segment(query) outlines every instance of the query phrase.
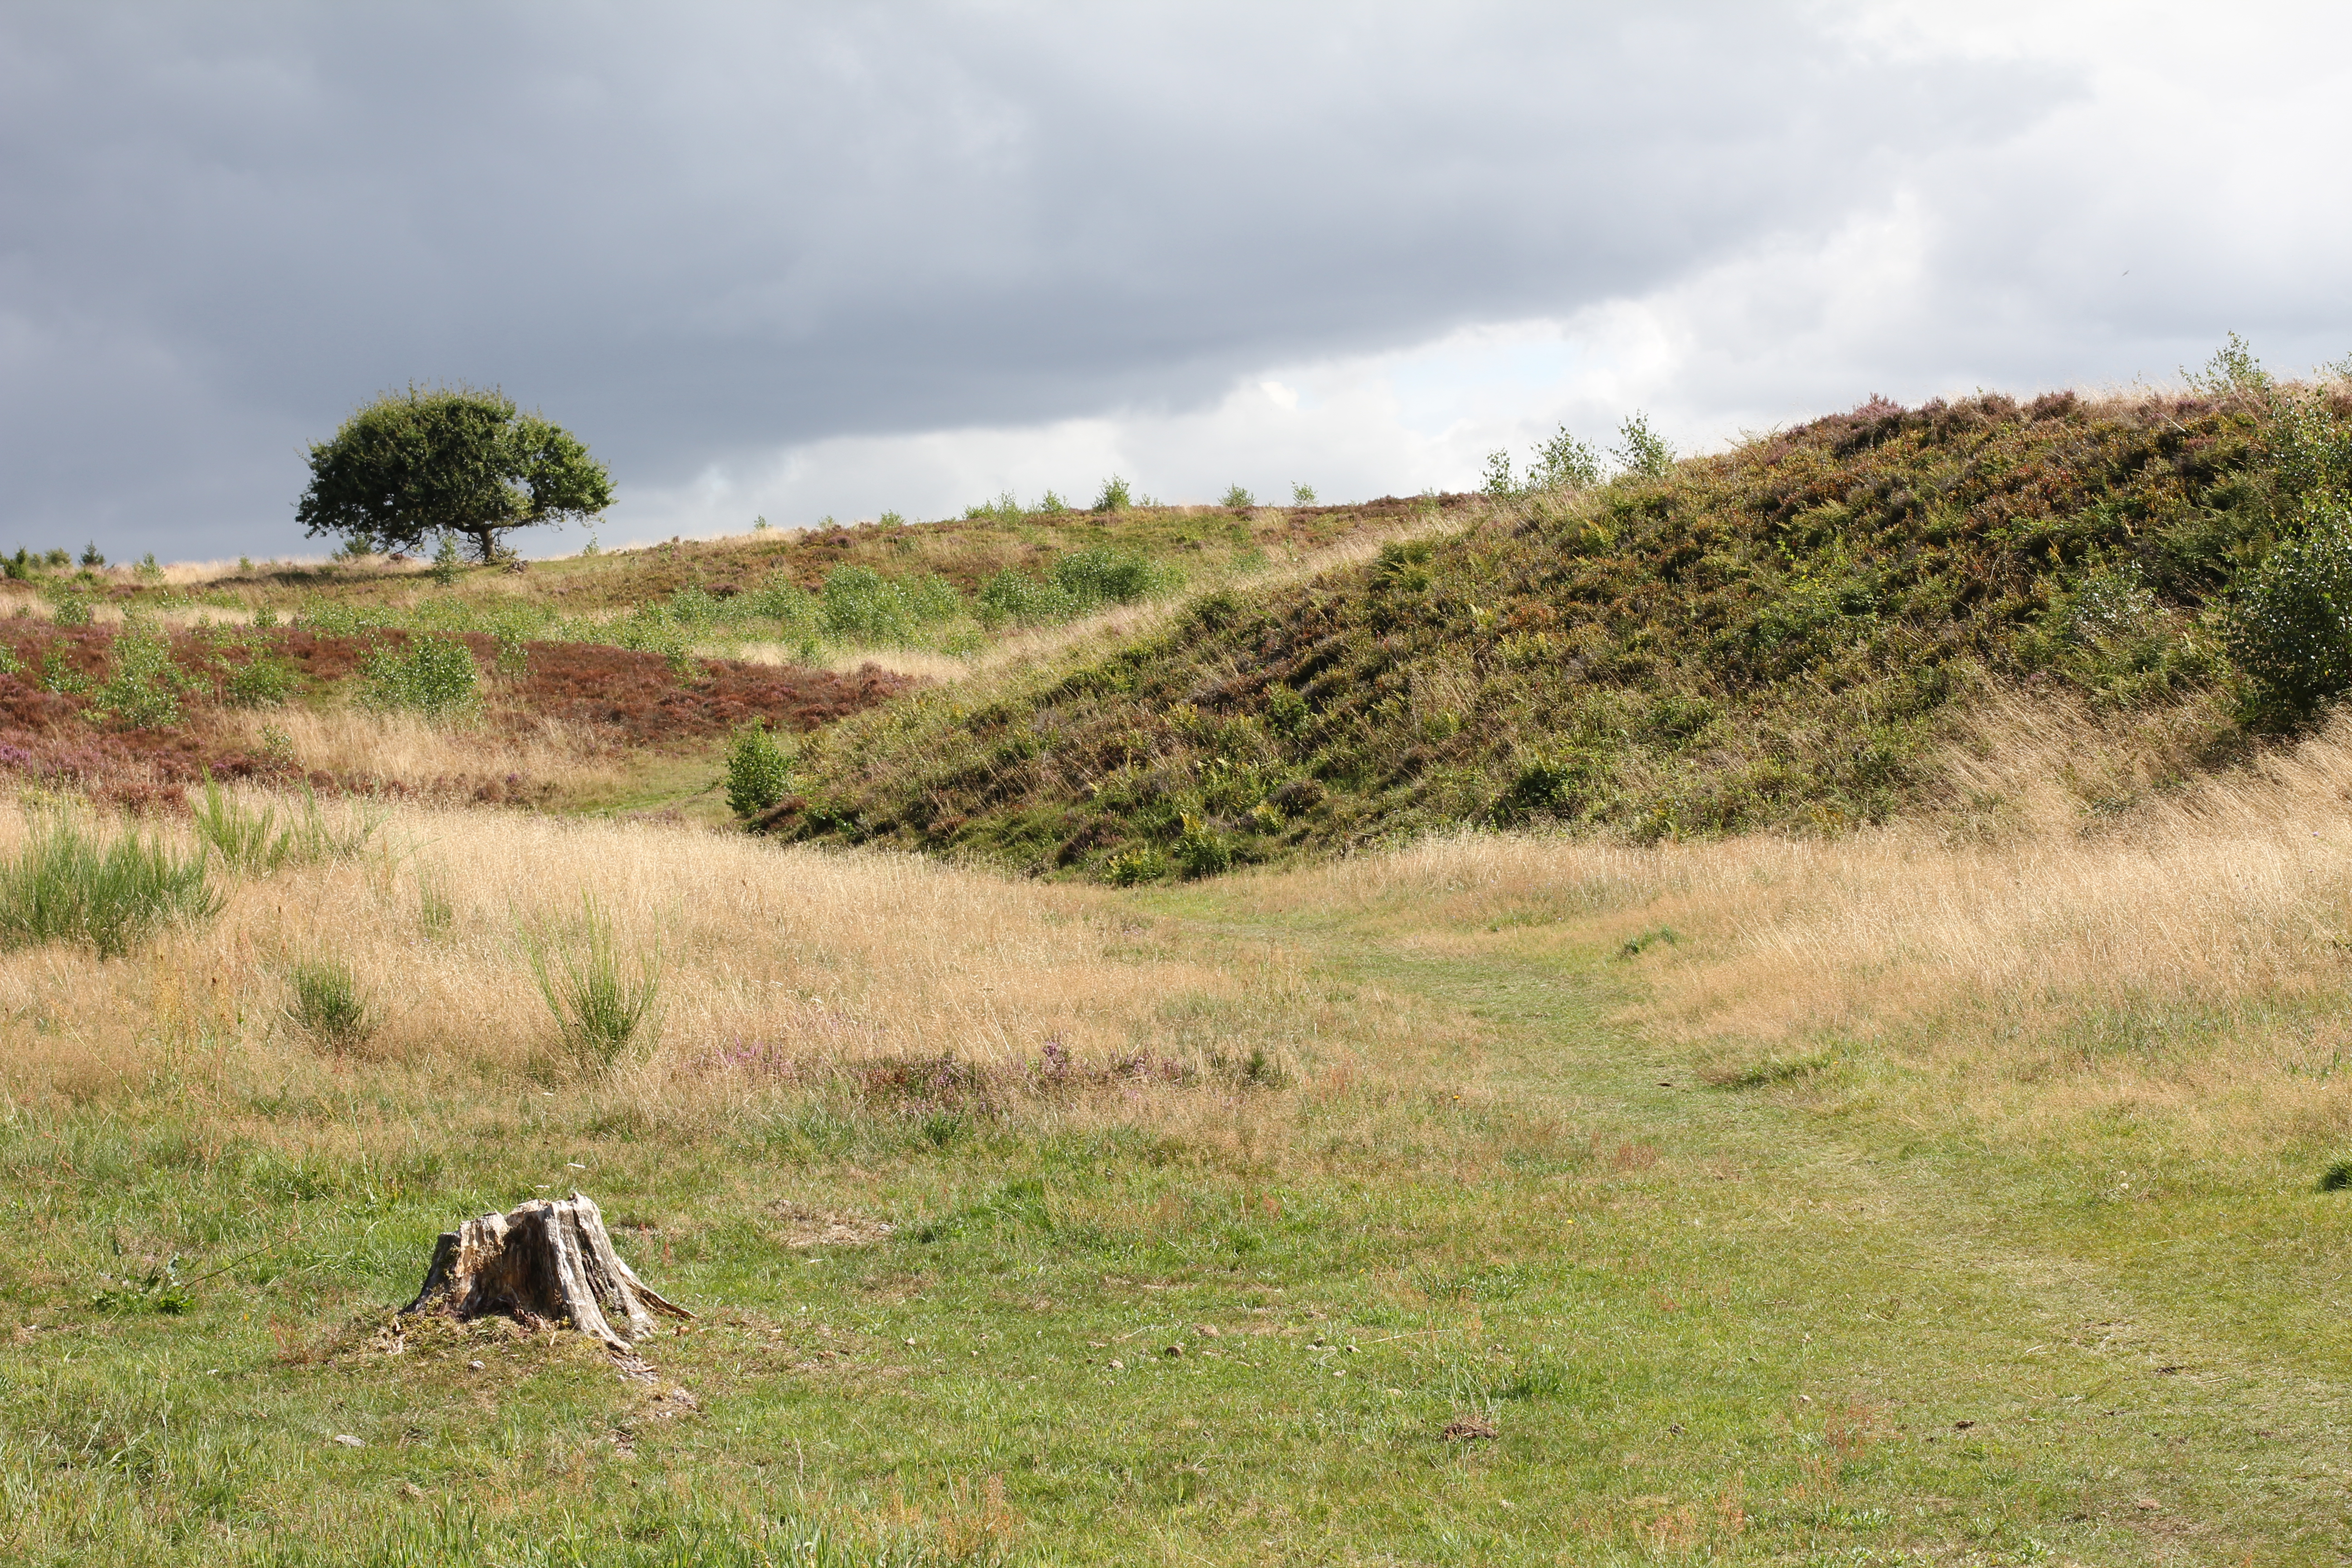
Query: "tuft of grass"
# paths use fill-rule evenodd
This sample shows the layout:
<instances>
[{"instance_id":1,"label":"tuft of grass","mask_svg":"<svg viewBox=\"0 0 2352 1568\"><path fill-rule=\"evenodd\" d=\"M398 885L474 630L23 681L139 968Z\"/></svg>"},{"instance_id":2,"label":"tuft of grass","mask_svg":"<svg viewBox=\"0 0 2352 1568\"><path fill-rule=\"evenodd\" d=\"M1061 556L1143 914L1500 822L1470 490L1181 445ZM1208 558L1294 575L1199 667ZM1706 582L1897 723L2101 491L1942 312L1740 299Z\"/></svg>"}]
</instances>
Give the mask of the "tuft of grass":
<instances>
[{"instance_id":1,"label":"tuft of grass","mask_svg":"<svg viewBox=\"0 0 2352 1568\"><path fill-rule=\"evenodd\" d=\"M358 1047L375 1033L381 1019L362 995L355 974L348 964L332 959L318 959L297 963L289 975L289 999L285 1010L287 1019L319 1047L340 1056Z\"/></svg>"},{"instance_id":2,"label":"tuft of grass","mask_svg":"<svg viewBox=\"0 0 2352 1568\"><path fill-rule=\"evenodd\" d=\"M2352 1159L2339 1159L2332 1163L2325 1170L2316 1185L2320 1192L2335 1192L2352 1188Z\"/></svg>"},{"instance_id":3,"label":"tuft of grass","mask_svg":"<svg viewBox=\"0 0 2352 1568\"><path fill-rule=\"evenodd\" d=\"M202 803L192 814L199 841L231 868L248 876L267 876L288 867L353 859L362 853L384 819L380 813L354 813L339 826L330 821L312 791L304 785L302 812L281 826L275 804L255 808L242 805L207 776Z\"/></svg>"},{"instance_id":4,"label":"tuft of grass","mask_svg":"<svg viewBox=\"0 0 2352 1568\"><path fill-rule=\"evenodd\" d=\"M1654 946L1661 944L1672 946L1679 941L1678 933L1671 926L1659 926L1643 931L1626 941L1620 946L1616 956L1621 960L1631 960Z\"/></svg>"},{"instance_id":5,"label":"tuft of grass","mask_svg":"<svg viewBox=\"0 0 2352 1568\"><path fill-rule=\"evenodd\" d=\"M661 956L658 948L640 956L635 979L625 973L611 921L592 895L583 895L582 941L576 949L556 951L543 933L527 933L524 944L534 978L557 1026L560 1042L575 1065L598 1071L619 1064L635 1047L649 1045L659 1027L658 1003L661 983Z\"/></svg>"},{"instance_id":6,"label":"tuft of grass","mask_svg":"<svg viewBox=\"0 0 2352 1568\"><path fill-rule=\"evenodd\" d=\"M37 823L24 847L0 866L0 947L15 948L62 942L87 943L102 958L124 955L165 925L199 921L216 913L223 899L210 880L206 856L201 851L181 858L162 840L126 831L103 844L71 818L59 816Z\"/></svg>"}]
</instances>

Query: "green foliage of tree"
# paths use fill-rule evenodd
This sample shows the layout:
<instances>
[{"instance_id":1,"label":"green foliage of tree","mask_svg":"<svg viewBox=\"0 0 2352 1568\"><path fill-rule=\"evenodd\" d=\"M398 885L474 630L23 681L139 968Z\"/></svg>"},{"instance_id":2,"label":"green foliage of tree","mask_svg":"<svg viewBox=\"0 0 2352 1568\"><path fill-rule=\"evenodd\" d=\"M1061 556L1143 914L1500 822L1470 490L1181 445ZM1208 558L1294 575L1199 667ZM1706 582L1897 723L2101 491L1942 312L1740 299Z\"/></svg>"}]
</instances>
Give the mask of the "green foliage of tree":
<instances>
[{"instance_id":1,"label":"green foliage of tree","mask_svg":"<svg viewBox=\"0 0 2352 1568\"><path fill-rule=\"evenodd\" d=\"M368 704L383 710L409 710L435 719L467 715L479 710L479 672L468 646L457 639L427 633L411 637L404 648L381 647L370 658L364 670L369 685Z\"/></svg>"},{"instance_id":2,"label":"green foliage of tree","mask_svg":"<svg viewBox=\"0 0 2352 1568\"><path fill-rule=\"evenodd\" d=\"M2274 545L2236 596L2228 626L2228 648L2232 658L2273 704L2297 717L2352 689L2352 518L2340 509L2315 513L2303 530Z\"/></svg>"},{"instance_id":3,"label":"green foliage of tree","mask_svg":"<svg viewBox=\"0 0 2352 1568\"><path fill-rule=\"evenodd\" d=\"M612 504L613 489L608 472L574 436L535 414L524 414L501 392L457 386L421 388L412 384L404 392L384 394L354 413L331 439L310 447L310 483L298 504L297 517L311 537L341 533L348 549L420 550L434 533L461 534L472 540L485 563L497 558L500 536L513 529L594 515Z\"/></svg>"},{"instance_id":4,"label":"green foliage of tree","mask_svg":"<svg viewBox=\"0 0 2352 1568\"><path fill-rule=\"evenodd\" d=\"M1671 470L1676 456L1671 445L1652 427L1645 414L1636 411L1621 425L1619 444L1610 449L1610 453L1628 472L1647 478L1664 478Z\"/></svg>"},{"instance_id":5,"label":"green foliage of tree","mask_svg":"<svg viewBox=\"0 0 2352 1568\"><path fill-rule=\"evenodd\" d=\"M740 728L733 736L727 759L726 794L730 809L738 817L748 818L780 803L790 790L792 774L791 760L764 725L754 721Z\"/></svg>"}]
</instances>

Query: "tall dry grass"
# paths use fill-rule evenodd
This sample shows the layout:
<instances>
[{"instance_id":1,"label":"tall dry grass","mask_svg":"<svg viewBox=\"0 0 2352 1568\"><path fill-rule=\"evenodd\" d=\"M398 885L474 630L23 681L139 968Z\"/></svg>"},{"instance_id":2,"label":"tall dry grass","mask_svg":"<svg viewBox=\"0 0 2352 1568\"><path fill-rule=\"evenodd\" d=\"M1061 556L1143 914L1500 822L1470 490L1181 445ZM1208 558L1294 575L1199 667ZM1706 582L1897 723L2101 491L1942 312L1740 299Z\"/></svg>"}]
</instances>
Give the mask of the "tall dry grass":
<instances>
[{"instance_id":1,"label":"tall dry grass","mask_svg":"<svg viewBox=\"0 0 2352 1568\"><path fill-rule=\"evenodd\" d=\"M258 753L284 745L304 772L325 771L344 778L399 779L410 788L430 792L435 780L443 780L451 793L465 794L479 780L515 776L534 785L551 785L568 798L597 797L621 791L626 784L625 761L591 731L552 717L534 716L495 727L436 722L409 712L353 708L288 708L226 711L220 721L246 745Z\"/></svg>"},{"instance_id":2,"label":"tall dry grass","mask_svg":"<svg viewBox=\"0 0 2352 1568\"><path fill-rule=\"evenodd\" d=\"M1200 1118L1236 1124L1228 1046L1255 1048L1287 1079L1348 1050L1291 959L1270 947L1206 957L1160 943L1147 922L1098 889L1050 889L898 856L831 854L670 826L403 806L387 814L361 858L231 882L225 909L210 922L168 933L135 960L108 963L65 945L0 954L0 1083L8 1100L136 1101L165 1080L202 1079L226 1106L247 1105L268 1084L363 1100L362 1122L564 1086L693 1129L751 1106L855 1086L863 1068L953 1058L984 1088L1055 1071L1056 1056L1109 1093L1111 1115L1191 1116L1170 1094L1145 1107L1119 1084L1197 1084ZM657 960L659 1026L607 1074L583 1075L536 981L531 955L584 952L591 901L625 969ZM289 1016L297 970L342 965L379 1026L353 1054L325 1054ZM29 830L25 808L0 807L0 856L13 851Z\"/></svg>"},{"instance_id":3,"label":"tall dry grass","mask_svg":"<svg viewBox=\"0 0 2352 1568\"><path fill-rule=\"evenodd\" d=\"M1819 1080L1905 1101L1921 1123L1958 1115L1989 1138L2066 1140L2127 1120L2181 1145L2252 1155L2345 1139L2352 1123L2352 719L2340 720L2298 746L2168 789L2151 723L2185 748L2205 727L2195 711L2122 726L2070 705L2015 700L1993 705L1945 761L1956 807L1944 816L1832 839L1759 837L1651 847L1532 837L1465 836L1262 881L1248 895L1269 911L1353 907L1381 913L1402 940L1442 952L1527 942L1612 952L1645 933L1671 931L1622 961L1642 993L1629 1015L1657 1037L1688 1050L1717 1083Z\"/></svg>"}]
</instances>

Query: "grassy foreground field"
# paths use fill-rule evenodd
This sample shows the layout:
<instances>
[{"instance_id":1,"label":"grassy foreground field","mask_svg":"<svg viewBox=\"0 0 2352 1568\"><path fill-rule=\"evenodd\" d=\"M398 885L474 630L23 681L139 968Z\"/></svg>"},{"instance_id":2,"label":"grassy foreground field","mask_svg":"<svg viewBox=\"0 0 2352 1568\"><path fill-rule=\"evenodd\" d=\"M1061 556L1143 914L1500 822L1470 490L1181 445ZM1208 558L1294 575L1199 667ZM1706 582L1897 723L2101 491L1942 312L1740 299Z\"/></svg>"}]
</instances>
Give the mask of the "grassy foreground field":
<instances>
[{"instance_id":1,"label":"grassy foreground field","mask_svg":"<svg viewBox=\"0 0 2352 1568\"><path fill-rule=\"evenodd\" d=\"M2084 748L2088 717L2059 708L2011 711L1967 767L2010 766L2011 815L1979 831L1651 845L1475 835L1320 868L1121 892L640 825L400 806L374 826L339 815L320 858L221 881L223 908L126 962L53 944L0 956L0 1556L35 1563L2339 1563L2351 1536L2345 1264L2352 1197L2316 1180L2347 1146L2347 736L2331 730L2265 768L2191 786L2100 833L2032 809L2041 761ZM438 1233L461 1216L578 1185L603 1203L625 1256L699 1320L646 1344L647 1382L568 1334L396 1320ZM606 1072L562 1053L530 959L585 952L596 931L661 976L657 1040ZM289 975L321 961L345 964L374 1026L333 1047L293 1022ZM0 849L34 828L21 807L0 817Z\"/></svg>"}]
</instances>

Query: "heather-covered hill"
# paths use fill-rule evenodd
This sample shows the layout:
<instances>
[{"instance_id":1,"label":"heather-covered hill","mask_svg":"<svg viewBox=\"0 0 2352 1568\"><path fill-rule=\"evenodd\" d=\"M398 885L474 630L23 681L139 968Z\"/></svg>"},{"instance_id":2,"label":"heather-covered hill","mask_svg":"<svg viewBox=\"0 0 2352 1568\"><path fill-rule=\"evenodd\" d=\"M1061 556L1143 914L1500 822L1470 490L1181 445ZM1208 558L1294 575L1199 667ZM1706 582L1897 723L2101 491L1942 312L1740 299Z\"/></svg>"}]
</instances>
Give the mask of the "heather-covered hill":
<instances>
[{"instance_id":1,"label":"heather-covered hill","mask_svg":"<svg viewBox=\"0 0 2352 1568\"><path fill-rule=\"evenodd\" d=\"M800 757L799 794L767 823L791 837L895 844L1129 881L1389 840L1454 824L1554 821L1643 837L1870 823L1937 795L1935 757L1983 694L2020 684L2074 692L2141 737L2083 789L2107 805L2232 751L2245 732L2221 637L2221 603L2342 460L2347 387L2279 387L2255 374L2184 395L2098 401L2063 392L2021 404L1995 395L1906 409L1884 401L1603 487L1502 499L1468 524L1389 544L1372 561L1300 584L1202 595L1152 633L976 689L923 691L814 735Z\"/></svg>"}]
</instances>

